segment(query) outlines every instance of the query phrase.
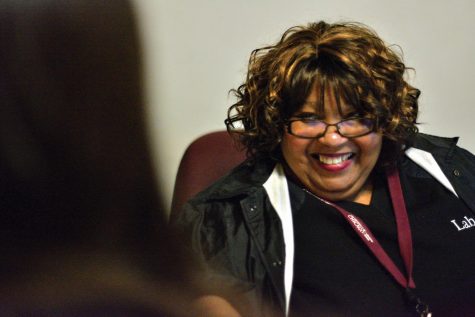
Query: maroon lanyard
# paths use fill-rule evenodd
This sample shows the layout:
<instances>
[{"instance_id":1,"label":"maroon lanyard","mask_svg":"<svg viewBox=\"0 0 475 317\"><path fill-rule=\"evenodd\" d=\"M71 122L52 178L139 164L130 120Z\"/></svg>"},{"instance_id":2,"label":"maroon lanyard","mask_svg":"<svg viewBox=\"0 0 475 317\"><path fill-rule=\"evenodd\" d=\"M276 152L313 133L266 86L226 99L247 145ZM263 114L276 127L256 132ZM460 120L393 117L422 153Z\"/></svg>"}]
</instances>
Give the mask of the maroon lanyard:
<instances>
[{"instance_id":1,"label":"maroon lanyard","mask_svg":"<svg viewBox=\"0 0 475 317\"><path fill-rule=\"evenodd\" d=\"M412 235L402 190L398 171L395 166L386 170L389 189L395 216L399 248L406 270L407 276L403 274L388 255L363 221L354 215L337 205L312 194L306 190L309 193L323 202L337 209L340 213L352 227L361 239L383 266L406 291L410 301L414 303L416 311L421 316L432 316L428 306L417 296L412 291L416 286L412 276L413 268L413 258Z\"/></svg>"},{"instance_id":2,"label":"maroon lanyard","mask_svg":"<svg viewBox=\"0 0 475 317\"><path fill-rule=\"evenodd\" d=\"M403 274L388 255L363 221L356 216L350 213L341 207L333 203L316 196L315 197L338 210L340 213L352 227L361 239L383 266L395 279L403 288L415 288L416 286L412 276L413 266L413 255L411 230L403 196L398 172L396 168L391 168L387 170L388 184L395 215L397 230L398 242L401 256L405 266L407 277Z\"/></svg>"}]
</instances>

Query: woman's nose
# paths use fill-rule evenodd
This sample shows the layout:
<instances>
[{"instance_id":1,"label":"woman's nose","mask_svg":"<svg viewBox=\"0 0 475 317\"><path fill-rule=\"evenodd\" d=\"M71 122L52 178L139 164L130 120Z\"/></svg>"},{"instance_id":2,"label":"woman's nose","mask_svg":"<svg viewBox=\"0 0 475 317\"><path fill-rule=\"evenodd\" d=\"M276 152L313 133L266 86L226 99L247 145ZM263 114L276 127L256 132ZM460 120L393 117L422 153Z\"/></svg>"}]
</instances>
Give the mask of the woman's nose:
<instances>
[{"instance_id":1,"label":"woman's nose","mask_svg":"<svg viewBox=\"0 0 475 317\"><path fill-rule=\"evenodd\" d=\"M325 132L318 140L321 143L328 146L338 146L347 141L347 138L341 135L338 131L337 127L332 125L333 126L328 126Z\"/></svg>"}]
</instances>

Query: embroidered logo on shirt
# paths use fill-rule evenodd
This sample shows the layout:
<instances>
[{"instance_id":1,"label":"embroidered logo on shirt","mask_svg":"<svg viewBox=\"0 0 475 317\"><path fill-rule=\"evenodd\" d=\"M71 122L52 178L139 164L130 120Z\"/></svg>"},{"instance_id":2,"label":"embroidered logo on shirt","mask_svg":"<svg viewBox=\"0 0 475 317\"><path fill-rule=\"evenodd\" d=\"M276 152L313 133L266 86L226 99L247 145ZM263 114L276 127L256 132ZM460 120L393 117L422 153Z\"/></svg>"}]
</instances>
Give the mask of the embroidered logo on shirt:
<instances>
[{"instance_id":1,"label":"embroidered logo on shirt","mask_svg":"<svg viewBox=\"0 0 475 317\"><path fill-rule=\"evenodd\" d=\"M466 215L458 224L455 219L451 220L451 221L457 229L459 231L460 231L474 227L475 227L475 219L473 218L468 218Z\"/></svg>"}]
</instances>

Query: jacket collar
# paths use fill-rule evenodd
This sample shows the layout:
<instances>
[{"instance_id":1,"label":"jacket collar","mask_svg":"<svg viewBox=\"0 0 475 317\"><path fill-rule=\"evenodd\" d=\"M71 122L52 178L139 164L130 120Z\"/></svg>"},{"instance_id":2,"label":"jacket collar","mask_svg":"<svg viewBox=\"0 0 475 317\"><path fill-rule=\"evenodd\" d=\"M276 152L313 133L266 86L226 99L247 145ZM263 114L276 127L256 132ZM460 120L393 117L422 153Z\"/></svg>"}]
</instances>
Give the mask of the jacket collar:
<instances>
[{"instance_id":1,"label":"jacket collar","mask_svg":"<svg viewBox=\"0 0 475 317\"><path fill-rule=\"evenodd\" d=\"M450 138L434 136L422 133L418 133L415 139L412 147L428 152L432 153L438 162L444 163L448 163L452 161L455 153L457 143L459 138L455 137Z\"/></svg>"},{"instance_id":2,"label":"jacket collar","mask_svg":"<svg viewBox=\"0 0 475 317\"><path fill-rule=\"evenodd\" d=\"M412 147L405 151L405 155L422 168L437 180L445 187L454 194L458 197L457 193L448 179L443 172L441 168L431 153Z\"/></svg>"},{"instance_id":3,"label":"jacket collar","mask_svg":"<svg viewBox=\"0 0 475 317\"><path fill-rule=\"evenodd\" d=\"M438 180L441 184L458 197L457 193L449 180L442 170L440 166L452 165L453 158L455 153L458 137L452 138L446 138L433 136L420 133L415 138L413 147L408 148L405 152L405 156L411 160L404 159L402 163L407 174L414 177L428 177L428 174Z\"/></svg>"},{"instance_id":4,"label":"jacket collar","mask_svg":"<svg viewBox=\"0 0 475 317\"><path fill-rule=\"evenodd\" d=\"M293 224L292 215L292 211L289 192L288 185L283 166L281 164L277 164L270 176L263 186L266 191L270 201L281 221L284 241L285 252L284 281L285 303L285 314L288 315L289 309L293 278L294 238Z\"/></svg>"}]
</instances>

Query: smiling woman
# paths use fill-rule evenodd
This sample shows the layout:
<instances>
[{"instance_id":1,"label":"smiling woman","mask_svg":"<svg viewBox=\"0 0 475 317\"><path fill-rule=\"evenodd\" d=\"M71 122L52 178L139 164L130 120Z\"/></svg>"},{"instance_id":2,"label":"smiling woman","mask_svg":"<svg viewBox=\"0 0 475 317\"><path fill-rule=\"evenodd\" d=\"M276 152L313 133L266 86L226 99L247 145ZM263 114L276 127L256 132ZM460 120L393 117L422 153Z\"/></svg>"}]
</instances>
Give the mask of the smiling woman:
<instances>
[{"instance_id":1,"label":"smiling woman","mask_svg":"<svg viewBox=\"0 0 475 317\"><path fill-rule=\"evenodd\" d=\"M475 230L468 226L460 235L461 219L468 219L475 211L475 156L456 146L456 140L420 134L416 126L419 91L403 79L407 69L401 58L373 31L362 24L318 22L288 29L276 44L252 51L246 81L234 92L238 101L229 108L226 123L229 131L237 133L249 156L248 160L216 183L189 201L177 223L199 259L211 293L227 298L245 316L398 316L461 315L475 311L472 295L475 290L475 283L464 278L466 274L475 275L475 254L465 251L475 243Z\"/></svg>"}]
</instances>

